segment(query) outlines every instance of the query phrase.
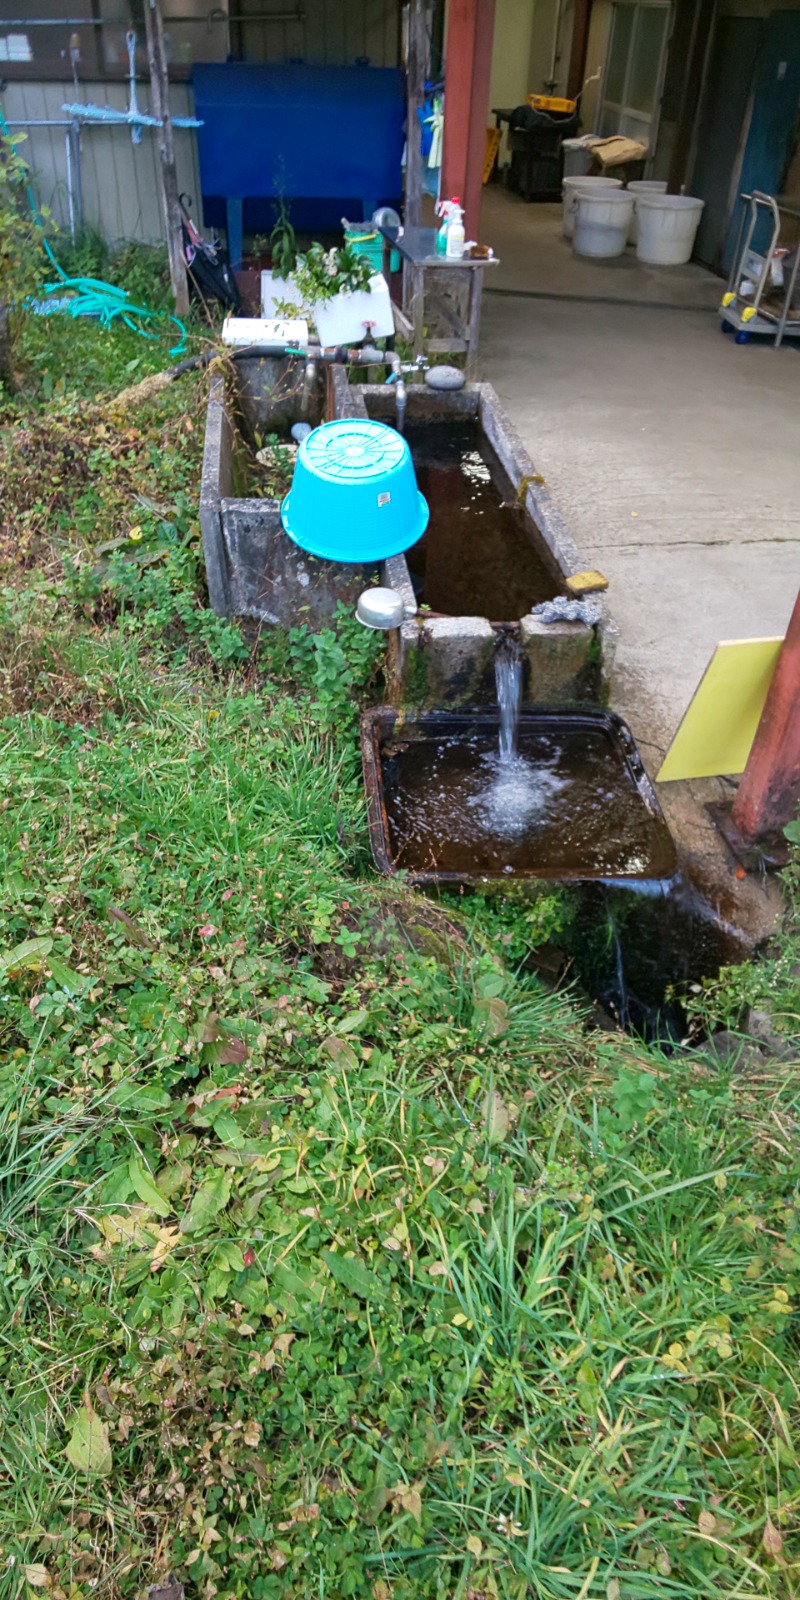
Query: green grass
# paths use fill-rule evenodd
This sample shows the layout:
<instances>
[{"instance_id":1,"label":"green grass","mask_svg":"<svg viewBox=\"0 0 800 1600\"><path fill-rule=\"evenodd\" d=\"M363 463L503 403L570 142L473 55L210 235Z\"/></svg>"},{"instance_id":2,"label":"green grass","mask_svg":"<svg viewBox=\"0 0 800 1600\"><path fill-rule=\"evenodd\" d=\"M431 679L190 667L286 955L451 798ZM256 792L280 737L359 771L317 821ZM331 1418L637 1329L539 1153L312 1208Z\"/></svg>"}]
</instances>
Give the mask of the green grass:
<instances>
[{"instance_id":1,"label":"green grass","mask_svg":"<svg viewBox=\"0 0 800 1600\"><path fill-rule=\"evenodd\" d=\"M174 1571L194 1597L409 1600L692 1600L760 1596L791 1600L800 1592L798 1073L790 1062L755 1080L589 1031L572 997L548 992L516 963L568 915L562 903L472 905L469 918L375 879L369 865L356 727L359 700L381 695L375 640L343 618L323 634L248 640L205 610L196 511L204 381L193 378L116 423L89 402L131 358L125 333L86 330L81 406L65 386L45 404L39 375L0 439L7 485L0 579L0 1284L0 1584L4 1599L48 1589L56 1600L138 1595ZM30 371L59 373L66 358L55 340Z\"/></svg>"}]
</instances>

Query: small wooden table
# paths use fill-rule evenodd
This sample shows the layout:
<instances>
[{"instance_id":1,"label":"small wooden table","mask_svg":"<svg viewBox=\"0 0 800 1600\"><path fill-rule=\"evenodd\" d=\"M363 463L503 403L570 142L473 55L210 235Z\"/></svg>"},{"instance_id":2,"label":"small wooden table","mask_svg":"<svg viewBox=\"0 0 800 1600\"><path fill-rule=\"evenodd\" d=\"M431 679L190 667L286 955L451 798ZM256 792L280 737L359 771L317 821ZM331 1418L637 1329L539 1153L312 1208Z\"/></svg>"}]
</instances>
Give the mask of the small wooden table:
<instances>
[{"instance_id":1,"label":"small wooden table","mask_svg":"<svg viewBox=\"0 0 800 1600\"><path fill-rule=\"evenodd\" d=\"M496 263L497 258L482 259L450 258L437 253L437 228L412 226L400 231L380 227L383 240L383 271L388 283L391 251L396 248L403 262L403 311L410 324L415 358L422 353L426 342L424 336L426 298L452 330L452 336L429 339L426 346L431 353L462 352L466 354L467 376L474 376L477 358L484 268ZM449 273L451 282L461 280L467 286L467 312L463 317L438 294L433 280L426 285L426 274L440 274Z\"/></svg>"}]
</instances>

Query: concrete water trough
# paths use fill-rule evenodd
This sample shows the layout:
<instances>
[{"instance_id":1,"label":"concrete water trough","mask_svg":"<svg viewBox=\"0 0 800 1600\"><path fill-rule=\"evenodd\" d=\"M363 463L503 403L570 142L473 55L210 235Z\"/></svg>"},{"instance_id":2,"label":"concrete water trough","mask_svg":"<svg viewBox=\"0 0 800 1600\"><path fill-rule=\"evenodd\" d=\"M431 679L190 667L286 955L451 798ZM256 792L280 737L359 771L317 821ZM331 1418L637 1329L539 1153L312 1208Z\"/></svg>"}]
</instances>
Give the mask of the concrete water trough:
<instances>
[{"instance_id":1,"label":"concrete water trough","mask_svg":"<svg viewBox=\"0 0 800 1600\"><path fill-rule=\"evenodd\" d=\"M397 403L393 385L350 384L344 367L328 364L309 386L304 363L262 358L237 362L234 376L214 375L208 405L200 510L210 603L216 612L286 627L305 622L314 629L327 624L340 601L354 608L359 591L376 580L403 596L405 619L390 641L390 696L407 704L425 705L490 703L494 698L494 659L499 641L513 633L523 654L525 704L595 703L606 697L615 633L603 601L595 601L596 621L544 621L533 606L567 593L566 579L586 566L548 491L489 383L474 383L454 392L436 392L419 383L407 386L406 429L421 488L432 508L429 529L420 545L375 567L334 564L305 554L289 541L280 522L280 502L240 493L238 464L247 458L247 432L286 432L294 421L362 417L394 423Z\"/></svg>"},{"instance_id":2,"label":"concrete water trough","mask_svg":"<svg viewBox=\"0 0 800 1600\"><path fill-rule=\"evenodd\" d=\"M353 609L362 590L380 576L377 565L345 565L309 556L288 538L281 523L280 500L245 492L256 439L274 435L289 441L291 425L304 420L315 425L336 413L336 391L347 382L342 367L307 372L305 363L283 358L260 357L237 361L230 374L217 373L212 377L208 402L200 500L200 519L210 605L215 613L286 628L306 623L313 631L328 625L340 601ZM296 449L290 441L283 448Z\"/></svg>"}]
</instances>

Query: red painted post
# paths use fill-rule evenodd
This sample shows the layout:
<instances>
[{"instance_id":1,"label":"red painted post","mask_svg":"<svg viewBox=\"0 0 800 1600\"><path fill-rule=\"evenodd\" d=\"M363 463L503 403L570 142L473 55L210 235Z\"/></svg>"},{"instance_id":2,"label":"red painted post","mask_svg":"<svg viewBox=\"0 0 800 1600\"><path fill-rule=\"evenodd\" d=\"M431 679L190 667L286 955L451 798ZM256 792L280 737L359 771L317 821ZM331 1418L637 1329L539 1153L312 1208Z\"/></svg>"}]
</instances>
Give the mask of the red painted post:
<instances>
[{"instance_id":1,"label":"red painted post","mask_svg":"<svg viewBox=\"0 0 800 1600\"><path fill-rule=\"evenodd\" d=\"M485 152L494 22L495 0L450 0L445 55L445 96L441 198L458 197L465 212L466 237L477 239L479 234L481 193Z\"/></svg>"},{"instance_id":2,"label":"red painted post","mask_svg":"<svg viewBox=\"0 0 800 1600\"><path fill-rule=\"evenodd\" d=\"M746 843L785 825L793 818L800 804L800 594L798 594L755 738L731 812L731 823Z\"/></svg>"}]
</instances>

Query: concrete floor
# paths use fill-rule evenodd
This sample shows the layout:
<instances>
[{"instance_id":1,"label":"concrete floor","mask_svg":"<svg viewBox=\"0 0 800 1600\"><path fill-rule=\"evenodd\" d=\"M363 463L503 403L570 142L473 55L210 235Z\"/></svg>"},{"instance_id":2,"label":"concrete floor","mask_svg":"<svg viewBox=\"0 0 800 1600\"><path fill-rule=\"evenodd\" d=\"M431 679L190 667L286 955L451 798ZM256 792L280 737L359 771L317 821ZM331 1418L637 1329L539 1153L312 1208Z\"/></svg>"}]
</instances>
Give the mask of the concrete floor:
<instances>
[{"instance_id":1,"label":"concrete floor","mask_svg":"<svg viewBox=\"0 0 800 1600\"><path fill-rule=\"evenodd\" d=\"M716 311L722 283L702 268L643 268L630 250L620 262L578 261L560 234L559 207L526 204L496 186L486 190L481 236L495 247L502 264L486 274L480 363L482 375L492 381L573 533L587 566L597 566L610 578L609 605L620 631L613 688L613 706L629 721L651 772L656 770L714 648L720 640L782 635L800 584L800 473L798 469L800 350L752 344L740 347L721 333ZM702 840L709 827L696 802L710 793L708 785L670 785L661 792L670 814L685 814L682 829Z\"/></svg>"},{"instance_id":2,"label":"concrete floor","mask_svg":"<svg viewBox=\"0 0 800 1600\"><path fill-rule=\"evenodd\" d=\"M501 264L485 291L481 349L481 372L493 382L556 499L588 564L599 566L610 579L609 603L620 629L615 699L641 738L665 750L717 640L782 634L800 582L800 473L798 469L800 350L738 345L721 334L715 310L667 310L647 302L670 269L640 269L647 278L640 287L632 251L623 262L626 304L592 303L595 279L603 296L615 265L575 260L568 244L553 236L556 207L527 205L497 190L486 209L483 234L512 260L508 272ZM673 298L688 292L716 308L721 282L695 265L678 269ZM522 251L528 256L527 293L522 289ZM639 286L644 298L632 304Z\"/></svg>"}]
</instances>

